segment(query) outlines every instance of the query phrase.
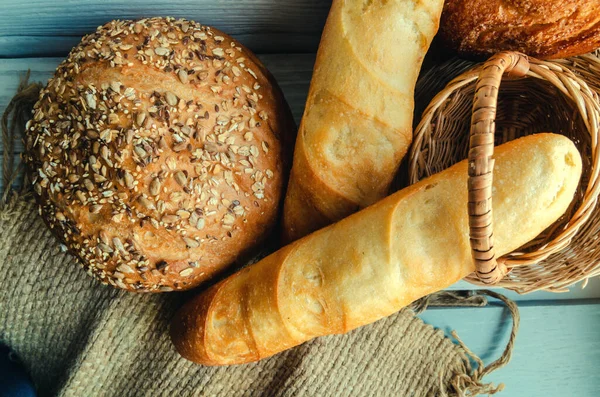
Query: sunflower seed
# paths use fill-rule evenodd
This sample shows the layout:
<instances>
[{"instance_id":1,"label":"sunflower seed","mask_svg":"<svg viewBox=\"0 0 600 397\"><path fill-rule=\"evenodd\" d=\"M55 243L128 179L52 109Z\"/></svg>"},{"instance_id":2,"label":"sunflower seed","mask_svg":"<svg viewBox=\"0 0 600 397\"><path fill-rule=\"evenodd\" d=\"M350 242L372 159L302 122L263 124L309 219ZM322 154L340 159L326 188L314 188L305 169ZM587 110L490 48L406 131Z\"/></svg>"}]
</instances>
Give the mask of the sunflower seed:
<instances>
[{"instance_id":1,"label":"sunflower seed","mask_svg":"<svg viewBox=\"0 0 600 397\"><path fill-rule=\"evenodd\" d=\"M168 145L164 137L165 136L161 136L158 143L159 148L160 148L164 150L168 148Z\"/></svg>"},{"instance_id":2,"label":"sunflower seed","mask_svg":"<svg viewBox=\"0 0 600 397\"><path fill-rule=\"evenodd\" d=\"M214 48L212 51L214 55L221 57L224 56L224 52L223 49L219 48Z\"/></svg>"},{"instance_id":3,"label":"sunflower seed","mask_svg":"<svg viewBox=\"0 0 600 397\"><path fill-rule=\"evenodd\" d=\"M165 95L166 100L169 105L172 106L176 106L178 102L178 99L176 95L171 92L166 92Z\"/></svg>"},{"instance_id":4,"label":"sunflower seed","mask_svg":"<svg viewBox=\"0 0 600 397\"><path fill-rule=\"evenodd\" d=\"M106 129L100 132L100 139L101 139L108 143L109 142L112 140L112 133L110 129Z\"/></svg>"},{"instance_id":5,"label":"sunflower seed","mask_svg":"<svg viewBox=\"0 0 600 397\"><path fill-rule=\"evenodd\" d=\"M135 270L128 265L126 264L121 264L115 269L118 271L127 274L131 274L135 273Z\"/></svg>"},{"instance_id":6,"label":"sunflower seed","mask_svg":"<svg viewBox=\"0 0 600 397\"><path fill-rule=\"evenodd\" d=\"M161 292L169 292L173 291L173 288L168 286L160 286L159 289Z\"/></svg>"},{"instance_id":7,"label":"sunflower seed","mask_svg":"<svg viewBox=\"0 0 600 397\"><path fill-rule=\"evenodd\" d=\"M84 204L88 201L87 200L83 192L79 190L78 189L75 193L76 196L82 204Z\"/></svg>"},{"instance_id":8,"label":"sunflower seed","mask_svg":"<svg viewBox=\"0 0 600 397\"><path fill-rule=\"evenodd\" d=\"M134 188L134 178L131 173L130 173L127 171L125 171L124 177L125 185L127 188L132 189Z\"/></svg>"},{"instance_id":9,"label":"sunflower seed","mask_svg":"<svg viewBox=\"0 0 600 397\"><path fill-rule=\"evenodd\" d=\"M157 203L156 208L157 206L157 211L162 214L165 210L165 202L163 200L159 200Z\"/></svg>"},{"instance_id":10,"label":"sunflower seed","mask_svg":"<svg viewBox=\"0 0 600 397\"><path fill-rule=\"evenodd\" d=\"M185 186L187 179L186 175L181 171L179 171L174 174L174 177L177 183L182 186Z\"/></svg>"},{"instance_id":11,"label":"sunflower seed","mask_svg":"<svg viewBox=\"0 0 600 397\"><path fill-rule=\"evenodd\" d=\"M106 160L107 159L109 158L109 150L107 146L102 146L99 151L101 157Z\"/></svg>"},{"instance_id":12,"label":"sunflower seed","mask_svg":"<svg viewBox=\"0 0 600 397\"><path fill-rule=\"evenodd\" d=\"M103 243L99 243L98 246L103 252L109 253L113 253L115 251L108 245Z\"/></svg>"},{"instance_id":13,"label":"sunflower seed","mask_svg":"<svg viewBox=\"0 0 600 397\"><path fill-rule=\"evenodd\" d=\"M121 83L115 81L110 83L110 88L115 92L119 94L120 94Z\"/></svg>"},{"instance_id":14,"label":"sunflower seed","mask_svg":"<svg viewBox=\"0 0 600 397\"><path fill-rule=\"evenodd\" d=\"M147 209L152 210L156 209L155 205L149 200L143 196L138 197L138 201L143 207Z\"/></svg>"},{"instance_id":15,"label":"sunflower seed","mask_svg":"<svg viewBox=\"0 0 600 397\"><path fill-rule=\"evenodd\" d=\"M144 112L139 112L136 116L136 121L137 125L141 127L146 119L146 113Z\"/></svg>"},{"instance_id":16,"label":"sunflower seed","mask_svg":"<svg viewBox=\"0 0 600 397\"><path fill-rule=\"evenodd\" d=\"M199 243L195 240L187 237L183 237L183 239L185 242L188 248L197 248L199 245Z\"/></svg>"},{"instance_id":17,"label":"sunflower seed","mask_svg":"<svg viewBox=\"0 0 600 397\"><path fill-rule=\"evenodd\" d=\"M164 215L161 220L162 220L162 222L170 224L177 222L180 219L175 215Z\"/></svg>"},{"instance_id":18,"label":"sunflower seed","mask_svg":"<svg viewBox=\"0 0 600 397\"><path fill-rule=\"evenodd\" d=\"M131 144L135 135L135 133L134 131L130 129L131 130L127 130L126 135L126 140L127 144Z\"/></svg>"},{"instance_id":19,"label":"sunflower seed","mask_svg":"<svg viewBox=\"0 0 600 397\"><path fill-rule=\"evenodd\" d=\"M94 174L94 181L97 183L102 183L106 181L107 179L103 176L99 174Z\"/></svg>"},{"instance_id":20,"label":"sunflower seed","mask_svg":"<svg viewBox=\"0 0 600 397\"><path fill-rule=\"evenodd\" d=\"M108 245L110 244L110 239L108 234L105 230L101 230L99 233L99 236L102 242Z\"/></svg>"},{"instance_id":21,"label":"sunflower seed","mask_svg":"<svg viewBox=\"0 0 600 397\"><path fill-rule=\"evenodd\" d=\"M182 219L189 219L191 215L189 211L183 210L179 210L177 211L176 212L177 216L178 216Z\"/></svg>"},{"instance_id":22,"label":"sunflower seed","mask_svg":"<svg viewBox=\"0 0 600 397\"><path fill-rule=\"evenodd\" d=\"M157 196L160 192L161 184L159 179L158 178L154 178L151 182L149 188L150 194L154 196Z\"/></svg>"},{"instance_id":23,"label":"sunflower seed","mask_svg":"<svg viewBox=\"0 0 600 397\"><path fill-rule=\"evenodd\" d=\"M175 170L177 166L177 162L175 158L171 157L168 157L166 161L167 165L170 170Z\"/></svg>"},{"instance_id":24,"label":"sunflower seed","mask_svg":"<svg viewBox=\"0 0 600 397\"><path fill-rule=\"evenodd\" d=\"M125 91L123 95L127 98L127 99L132 100L135 98L135 89L131 87L128 87Z\"/></svg>"},{"instance_id":25,"label":"sunflower seed","mask_svg":"<svg viewBox=\"0 0 600 397\"><path fill-rule=\"evenodd\" d=\"M84 185L87 190L90 191L94 190L94 184L89 179L85 179L84 181Z\"/></svg>"},{"instance_id":26,"label":"sunflower seed","mask_svg":"<svg viewBox=\"0 0 600 397\"><path fill-rule=\"evenodd\" d=\"M143 159L147 157L147 153L145 149L144 151L144 148L138 145L137 144L134 148L135 153L141 158Z\"/></svg>"},{"instance_id":27,"label":"sunflower seed","mask_svg":"<svg viewBox=\"0 0 600 397\"><path fill-rule=\"evenodd\" d=\"M178 143L178 144L173 146L173 151L178 152L180 152L188 148L188 143L184 141L185 142Z\"/></svg>"},{"instance_id":28,"label":"sunflower seed","mask_svg":"<svg viewBox=\"0 0 600 397\"><path fill-rule=\"evenodd\" d=\"M230 120L227 116L221 115L219 115L216 120L217 124L220 125L227 125L230 121Z\"/></svg>"},{"instance_id":29,"label":"sunflower seed","mask_svg":"<svg viewBox=\"0 0 600 397\"><path fill-rule=\"evenodd\" d=\"M183 277L185 277L189 276L193 273L194 269L192 268L188 268L179 272L179 275Z\"/></svg>"},{"instance_id":30,"label":"sunflower seed","mask_svg":"<svg viewBox=\"0 0 600 397\"><path fill-rule=\"evenodd\" d=\"M236 218L232 215L228 213L224 215L223 219L223 223L226 225L230 225L234 223L235 219Z\"/></svg>"},{"instance_id":31,"label":"sunflower seed","mask_svg":"<svg viewBox=\"0 0 600 397\"><path fill-rule=\"evenodd\" d=\"M202 230L205 226L205 219L203 218L199 218L197 222L196 227L198 230Z\"/></svg>"},{"instance_id":32,"label":"sunflower seed","mask_svg":"<svg viewBox=\"0 0 600 397\"><path fill-rule=\"evenodd\" d=\"M98 213L102 210L103 206L101 205L92 205L90 208L90 212L93 213Z\"/></svg>"},{"instance_id":33,"label":"sunflower seed","mask_svg":"<svg viewBox=\"0 0 600 397\"><path fill-rule=\"evenodd\" d=\"M85 96L86 101L88 106L92 109L96 109L97 103L95 98L93 94L89 93L88 92Z\"/></svg>"},{"instance_id":34,"label":"sunflower seed","mask_svg":"<svg viewBox=\"0 0 600 397\"><path fill-rule=\"evenodd\" d=\"M183 69L180 69L178 73L178 76L180 80L183 84L187 84L188 82L188 76L187 72Z\"/></svg>"},{"instance_id":35,"label":"sunflower seed","mask_svg":"<svg viewBox=\"0 0 600 397\"><path fill-rule=\"evenodd\" d=\"M56 212L55 215L56 219L60 222L64 222L66 219L63 213L61 212Z\"/></svg>"},{"instance_id":36,"label":"sunflower seed","mask_svg":"<svg viewBox=\"0 0 600 397\"><path fill-rule=\"evenodd\" d=\"M154 49L155 54L160 56L164 56L169 54L170 52L171 51L167 48L163 47L158 47Z\"/></svg>"},{"instance_id":37,"label":"sunflower seed","mask_svg":"<svg viewBox=\"0 0 600 397\"><path fill-rule=\"evenodd\" d=\"M127 254L127 252L124 247L121 241L118 237L114 237L112 240L113 244L114 244L115 248L123 254Z\"/></svg>"}]
</instances>

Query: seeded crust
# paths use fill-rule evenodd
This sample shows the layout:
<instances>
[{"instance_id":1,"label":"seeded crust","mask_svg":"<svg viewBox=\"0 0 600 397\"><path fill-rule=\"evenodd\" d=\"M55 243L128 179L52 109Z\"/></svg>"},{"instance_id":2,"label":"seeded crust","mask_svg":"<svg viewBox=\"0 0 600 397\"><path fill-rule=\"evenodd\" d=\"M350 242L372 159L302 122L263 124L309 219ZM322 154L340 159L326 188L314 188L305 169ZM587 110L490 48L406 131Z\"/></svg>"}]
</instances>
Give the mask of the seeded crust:
<instances>
[{"instance_id":1,"label":"seeded crust","mask_svg":"<svg viewBox=\"0 0 600 397\"><path fill-rule=\"evenodd\" d=\"M182 19L154 18L136 21L113 21L99 28L74 48L49 81L34 109L34 116L27 126L25 158L43 218L89 273L104 283L128 290L157 292L190 289L219 272L261 241L275 222L288 168L287 142L293 139L294 123L289 109L272 77L253 55L230 37L215 29Z\"/></svg>"}]
</instances>

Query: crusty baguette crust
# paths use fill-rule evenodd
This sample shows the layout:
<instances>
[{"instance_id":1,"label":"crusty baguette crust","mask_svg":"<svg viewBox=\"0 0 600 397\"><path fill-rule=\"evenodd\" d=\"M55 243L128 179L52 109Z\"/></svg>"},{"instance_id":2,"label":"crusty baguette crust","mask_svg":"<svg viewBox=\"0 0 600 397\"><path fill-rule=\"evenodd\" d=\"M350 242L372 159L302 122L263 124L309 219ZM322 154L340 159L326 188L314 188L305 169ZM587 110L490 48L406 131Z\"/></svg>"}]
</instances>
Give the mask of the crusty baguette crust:
<instances>
[{"instance_id":1,"label":"crusty baguette crust","mask_svg":"<svg viewBox=\"0 0 600 397\"><path fill-rule=\"evenodd\" d=\"M448 0L445 4L440 27L440 37L450 46L464 55L471 56L475 55L488 56L500 51L509 50L519 51L542 59L561 58L588 53L600 47L600 0L573 0L569 1L543 0Z\"/></svg>"},{"instance_id":2,"label":"crusty baguette crust","mask_svg":"<svg viewBox=\"0 0 600 397\"><path fill-rule=\"evenodd\" d=\"M176 348L185 358L207 365L237 364L264 358L318 336L346 332L389 315L424 295L443 289L475 271L469 244L467 202L467 162L463 162L394 194L370 207L291 244L209 289L182 308L174 319L171 335ZM581 174L581 158L573 143L562 135L539 134L510 142L497 148L493 197L496 251L499 256L510 252L534 238L563 214L571 202Z\"/></svg>"},{"instance_id":3,"label":"crusty baguette crust","mask_svg":"<svg viewBox=\"0 0 600 397\"><path fill-rule=\"evenodd\" d=\"M392 0L388 1L335 0L332 5L319 48L305 110L297 138L292 171L284 208L284 232L287 240L294 240L344 217L385 197L394 174L412 139L412 120L414 104L414 88L423 58L437 30L443 1Z\"/></svg>"}]
</instances>

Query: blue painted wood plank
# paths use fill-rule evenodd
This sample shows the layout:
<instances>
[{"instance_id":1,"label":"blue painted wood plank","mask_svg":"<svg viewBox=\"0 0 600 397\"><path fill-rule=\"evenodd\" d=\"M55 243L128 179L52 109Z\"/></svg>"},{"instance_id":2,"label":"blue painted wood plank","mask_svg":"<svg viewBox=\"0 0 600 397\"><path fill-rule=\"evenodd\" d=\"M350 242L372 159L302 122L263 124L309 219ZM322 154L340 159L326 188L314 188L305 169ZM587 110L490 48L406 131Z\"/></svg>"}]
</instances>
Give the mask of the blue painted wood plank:
<instances>
[{"instance_id":1,"label":"blue painted wood plank","mask_svg":"<svg viewBox=\"0 0 600 397\"><path fill-rule=\"evenodd\" d=\"M316 52L321 32L330 5L330 1L314 0L276 1L268 0L179 0L175 2L148 0L142 2L121 0L89 0L41 1L0 0L0 57L64 55L85 34L93 32L97 27L113 19L134 19L151 16L168 16L183 17L216 27L235 37L256 52Z\"/></svg>"},{"instance_id":2,"label":"blue painted wood plank","mask_svg":"<svg viewBox=\"0 0 600 397\"><path fill-rule=\"evenodd\" d=\"M564 397L568 396L589 397L600 396L600 302L595 300L595 304L569 304L544 306L520 304L521 326L516 341L512 360L508 366L493 373L486 380L496 383L503 382L507 388L498 396L505 397ZM473 309L463 308L430 309L421 315L425 322L443 330L450 336L450 330L454 329L467 346L482 358L486 364L500 356L510 333L511 321L507 311L500 306Z\"/></svg>"}]
</instances>

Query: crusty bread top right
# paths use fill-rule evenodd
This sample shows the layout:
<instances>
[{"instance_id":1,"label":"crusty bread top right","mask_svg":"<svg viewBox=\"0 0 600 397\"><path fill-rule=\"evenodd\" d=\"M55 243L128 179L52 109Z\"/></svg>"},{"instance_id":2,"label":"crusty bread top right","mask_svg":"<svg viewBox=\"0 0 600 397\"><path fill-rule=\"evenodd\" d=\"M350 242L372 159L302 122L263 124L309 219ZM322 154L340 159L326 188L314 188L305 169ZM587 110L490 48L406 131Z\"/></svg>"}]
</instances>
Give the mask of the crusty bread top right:
<instances>
[{"instance_id":1,"label":"crusty bread top right","mask_svg":"<svg viewBox=\"0 0 600 397\"><path fill-rule=\"evenodd\" d=\"M516 50L542 59L562 58L587 53L600 47L600 0L446 0L440 26L440 35L444 41L464 55L488 55L504 50Z\"/></svg>"}]
</instances>

